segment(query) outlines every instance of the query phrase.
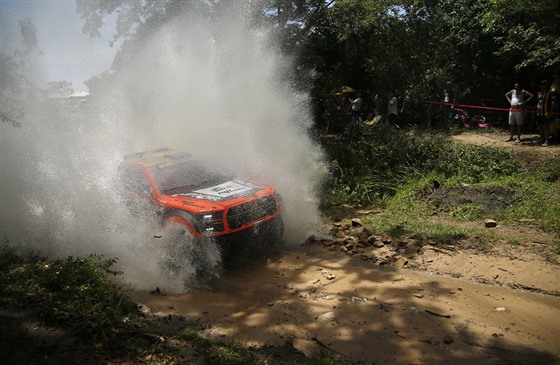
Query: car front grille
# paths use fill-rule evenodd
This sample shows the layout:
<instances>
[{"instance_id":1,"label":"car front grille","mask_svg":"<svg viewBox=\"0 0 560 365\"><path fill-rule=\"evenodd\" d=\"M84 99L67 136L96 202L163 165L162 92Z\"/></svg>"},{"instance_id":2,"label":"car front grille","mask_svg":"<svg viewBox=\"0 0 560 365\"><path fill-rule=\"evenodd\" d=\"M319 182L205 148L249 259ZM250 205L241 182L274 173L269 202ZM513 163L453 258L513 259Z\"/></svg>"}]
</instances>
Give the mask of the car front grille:
<instances>
[{"instance_id":1,"label":"car front grille","mask_svg":"<svg viewBox=\"0 0 560 365\"><path fill-rule=\"evenodd\" d=\"M230 208L226 218L230 229L237 229L249 223L257 221L274 214L277 210L276 202L272 196L267 196L241 205Z\"/></svg>"}]
</instances>

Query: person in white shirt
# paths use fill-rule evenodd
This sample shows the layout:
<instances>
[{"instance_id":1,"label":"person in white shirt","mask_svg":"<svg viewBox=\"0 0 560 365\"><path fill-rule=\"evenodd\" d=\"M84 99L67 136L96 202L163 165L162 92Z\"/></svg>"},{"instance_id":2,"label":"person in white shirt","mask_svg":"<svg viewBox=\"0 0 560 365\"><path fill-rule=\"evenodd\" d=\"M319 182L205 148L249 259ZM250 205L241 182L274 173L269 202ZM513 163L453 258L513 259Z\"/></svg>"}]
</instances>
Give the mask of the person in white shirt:
<instances>
[{"instance_id":1,"label":"person in white shirt","mask_svg":"<svg viewBox=\"0 0 560 365\"><path fill-rule=\"evenodd\" d=\"M361 93L357 93L356 95L356 99L349 98L349 100L351 104L351 108L352 114L354 121L359 122L361 122L361 118L362 106L363 102Z\"/></svg>"},{"instance_id":2,"label":"person in white shirt","mask_svg":"<svg viewBox=\"0 0 560 365\"><path fill-rule=\"evenodd\" d=\"M521 142L521 130L523 125L524 117L524 106L527 102L533 98L533 94L525 90L521 89L519 84L517 81L514 85L514 89L509 91L504 95L510 104L509 120L510 138L505 142L513 141L514 129L517 128L517 139L514 140L517 143Z\"/></svg>"},{"instance_id":3,"label":"person in white shirt","mask_svg":"<svg viewBox=\"0 0 560 365\"><path fill-rule=\"evenodd\" d=\"M351 118L350 122L346 125L345 133L352 138L356 136L357 133L359 133L360 126L362 122L362 103L363 105L362 93L358 92L355 99L350 98L348 99L351 104Z\"/></svg>"}]
</instances>

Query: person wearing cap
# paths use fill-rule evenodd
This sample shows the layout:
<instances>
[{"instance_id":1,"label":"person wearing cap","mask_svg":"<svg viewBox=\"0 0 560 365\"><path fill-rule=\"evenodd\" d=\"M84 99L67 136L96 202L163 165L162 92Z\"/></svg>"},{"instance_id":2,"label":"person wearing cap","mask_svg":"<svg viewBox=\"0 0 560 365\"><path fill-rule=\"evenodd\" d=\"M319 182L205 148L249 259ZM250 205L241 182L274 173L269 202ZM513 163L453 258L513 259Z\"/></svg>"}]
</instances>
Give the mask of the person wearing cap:
<instances>
[{"instance_id":1,"label":"person wearing cap","mask_svg":"<svg viewBox=\"0 0 560 365\"><path fill-rule=\"evenodd\" d=\"M505 142L513 141L514 128L517 128L517 139L514 140L518 143L521 142L521 130L523 125L524 111L524 105L535 96L527 91L520 88L519 82L515 82L514 88L506 93L505 96L511 106L509 116L509 120L510 138Z\"/></svg>"},{"instance_id":2,"label":"person wearing cap","mask_svg":"<svg viewBox=\"0 0 560 365\"><path fill-rule=\"evenodd\" d=\"M552 111L553 111L555 106L556 100L556 94L552 91L548 91L548 83L546 80L542 80L540 84L540 90L537 95L536 117L536 121L540 136L543 148L544 147L548 146L548 142L550 137L549 125L553 115Z\"/></svg>"}]
</instances>

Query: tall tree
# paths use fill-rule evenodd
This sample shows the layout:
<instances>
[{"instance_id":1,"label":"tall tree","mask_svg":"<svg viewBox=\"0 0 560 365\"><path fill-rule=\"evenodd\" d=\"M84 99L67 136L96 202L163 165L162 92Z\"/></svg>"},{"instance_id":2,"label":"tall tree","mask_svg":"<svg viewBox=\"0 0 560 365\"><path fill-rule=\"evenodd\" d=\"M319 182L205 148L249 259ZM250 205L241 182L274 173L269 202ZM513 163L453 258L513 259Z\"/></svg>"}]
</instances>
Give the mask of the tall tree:
<instances>
[{"instance_id":1,"label":"tall tree","mask_svg":"<svg viewBox=\"0 0 560 365\"><path fill-rule=\"evenodd\" d=\"M501 59L514 59L516 71L530 71L551 69L560 66L560 2L556 0L525 1L517 0L492 0L482 15L481 23L485 32L493 37L500 46L493 54Z\"/></svg>"},{"instance_id":2,"label":"tall tree","mask_svg":"<svg viewBox=\"0 0 560 365\"><path fill-rule=\"evenodd\" d=\"M409 99L421 100L438 98L446 80L451 79L457 84L462 100L475 103L494 98L496 103L503 102L503 89L511 84L511 78L523 72L527 80L536 79L557 69L560 64L560 2L556 0L542 0L531 2L519 0L252 0L238 3L253 5L256 25L271 24L278 34L278 44L284 52L297 57L296 72L303 71L298 79L299 85L311 89L318 114L322 111L320 105L333 87L347 84L356 88L378 92L382 95L390 88L398 87L407 91ZM210 18L230 1L212 0L103 0L97 1L77 0L79 13L85 21L84 32L96 36L106 16L117 14L117 27L113 41L124 40L113 65L116 70L127 63L127 58L133 56L140 40L172 19L183 10L188 9Z\"/></svg>"}]
</instances>

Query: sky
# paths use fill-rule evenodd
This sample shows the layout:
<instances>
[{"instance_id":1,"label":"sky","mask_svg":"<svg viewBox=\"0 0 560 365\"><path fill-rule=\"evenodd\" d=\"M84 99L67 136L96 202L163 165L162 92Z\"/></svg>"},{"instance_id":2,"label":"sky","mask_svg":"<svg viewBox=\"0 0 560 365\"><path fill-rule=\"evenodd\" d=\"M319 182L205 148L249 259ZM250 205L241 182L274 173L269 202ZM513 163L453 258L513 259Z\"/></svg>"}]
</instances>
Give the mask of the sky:
<instances>
[{"instance_id":1,"label":"sky","mask_svg":"<svg viewBox=\"0 0 560 365\"><path fill-rule=\"evenodd\" d=\"M30 18L37 32L38 43L37 64L41 65L31 78L40 84L55 81L70 81L76 91L88 91L83 82L110 69L111 63L118 48L109 46L109 42L112 38L114 26L105 25L101 30L102 38L91 38L81 32L83 21L76 12L76 5L74 0L0 0L0 21L10 24L2 24L2 30L7 26L10 30L8 37L18 38L17 25L22 19ZM10 53L13 39L8 40L2 39L2 51ZM0 37L7 36L5 32Z\"/></svg>"}]
</instances>

